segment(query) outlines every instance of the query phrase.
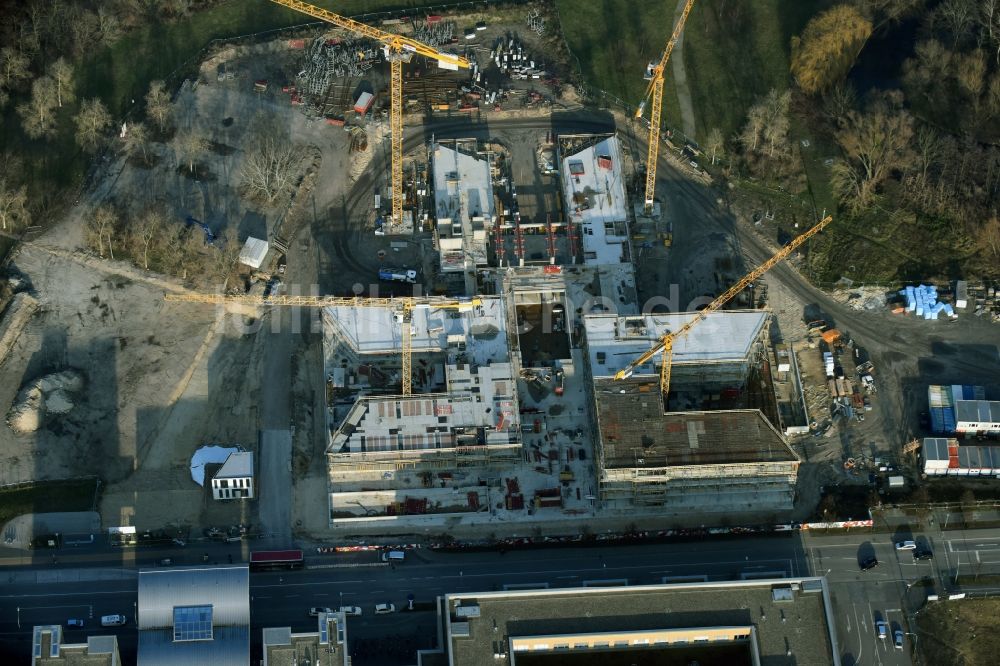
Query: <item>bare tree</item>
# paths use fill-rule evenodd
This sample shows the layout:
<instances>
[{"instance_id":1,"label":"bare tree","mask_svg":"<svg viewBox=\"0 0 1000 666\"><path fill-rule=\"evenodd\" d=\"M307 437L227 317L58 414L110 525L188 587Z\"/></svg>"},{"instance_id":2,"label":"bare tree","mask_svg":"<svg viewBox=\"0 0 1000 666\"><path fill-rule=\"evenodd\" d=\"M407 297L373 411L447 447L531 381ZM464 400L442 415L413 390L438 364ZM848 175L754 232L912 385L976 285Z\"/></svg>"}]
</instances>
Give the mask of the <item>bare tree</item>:
<instances>
[{"instance_id":1,"label":"bare tree","mask_svg":"<svg viewBox=\"0 0 1000 666\"><path fill-rule=\"evenodd\" d=\"M779 156L787 152L787 134L789 127L788 111L790 100L790 91L780 92L773 88L766 96L752 107L748 113L748 120L740 137L740 141L748 152L755 153L761 152L764 146L762 142L766 143L768 157Z\"/></svg>"},{"instance_id":2,"label":"bare tree","mask_svg":"<svg viewBox=\"0 0 1000 666\"><path fill-rule=\"evenodd\" d=\"M894 169L905 166L912 155L910 144L913 134L913 118L902 107L902 96L896 91L884 94L875 101L867 113L851 112L844 129L837 134L837 139L848 158L834 164L831 180L841 199L854 211L863 210L870 205L879 187Z\"/></svg>"},{"instance_id":3,"label":"bare tree","mask_svg":"<svg viewBox=\"0 0 1000 666\"><path fill-rule=\"evenodd\" d=\"M4 176L0 178L0 227L3 231L8 232L20 227L28 225L30 221L30 216L27 207L27 191L26 186L22 185L18 187L8 181L8 177Z\"/></svg>"},{"instance_id":4,"label":"bare tree","mask_svg":"<svg viewBox=\"0 0 1000 666\"><path fill-rule=\"evenodd\" d=\"M113 246L118 220L118 215L114 208L105 205L97 208L88 222L87 230L93 246L95 240L100 257L110 256L114 260ZM107 248L107 255L104 253Z\"/></svg>"},{"instance_id":5,"label":"bare tree","mask_svg":"<svg viewBox=\"0 0 1000 666\"><path fill-rule=\"evenodd\" d=\"M838 4L811 19L799 37L792 37L790 69L793 75L802 90L809 95L822 92L844 79L873 31L872 23L855 7L845 4Z\"/></svg>"},{"instance_id":6,"label":"bare tree","mask_svg":"<svg viewBox=\"0 0 1000 666\"><path fill-rule=\"evenodd\" d=\"M142 153L143 163L148 163L147 153L148 139L148 131L144 123L138 122L127 127L123 142L125 150L128 154L133 155L138 152Z\"/></svg>"},{"instance_id":7,"label":"bare tree","mask_svg":"<svg viewBox=\"0 0 1000 666\"><path fill-rule=\"evenodd\" d=\"M849 82L842 82L834 85L824 97L824 111L829 119L839 125L845 121L848 113L857 107L857 94L853 85Z\"/></svg>"},{"instance_id":8,"label":"bare tree","mask_svg":"<svg viewBox=\"0 0 1000 666\"><path fill-rule=\"evenodd\" d=\"M73 66L63 57L59 57L50 67L48 72L56 85L56 94L58 107L62 107L64 101L69 103L75 100L74 85L74 71Z\"/></svg>"},{"instance_id":9,"label":"bare tree","mask_svg":"<svg viewBox=\"0 0 1000 666\"><path fill-rule=\"evenodd\" d=\"M978 236L978 240L982 248L992 254L993 261L1000 260L1000 218L995 214L981 224Z\"/></svg>"},{"instance_id":10,"label":"bare tree","mask_svg":"<svg viewBox=\"0 0 1000 666\"><path fill-rule=\"evenodd\" d=\"M112 122L110 114L99 99L94 98L82 101L80 112L74 117L77 127L76 141L86 152L94 152L99 148L104 139L104 133Z\"/></svg>"},{"instance_id":11,"label":"bare tree","mask_svg":"<svg viewBox=\"0 0 1000 666\"><path fill-rule=\"evenodd\" d=\"M183 162L187 164L189 173L194 173L194 167L197 160L209 147L209 142L199 133L194 130L187 130L179 134L175 140L176 147L179 159Z\"/></svg>"},{"instance_id":12,"label":"bare tree","mask_svg":"<svg viewBox=\"0 0 1000 666\"><path fill-rule=\"evenodd\" d=\"M765 108L759 104L755 104L748 112L748 117L747 122L744 127L739 136L739 140L743 145L745 149L751 152L756 152L763 131L766 123L766 115Z\"/></svg>"},{"instance_id":13,"label":"bare tree","mask_svg":"<svg viewBox=\"0 0 1000 666\"><path fill-rule=\"evenodd\" d=\"M166 91L165 86L163 81L152 81L145 99L147 116L155 123L160 132L165 132L169 126L172 112L170 97Z\"/></svg>"},{"instance_id":14,"label":"bare tree","mask_svg":"<svg viewBox=\"0 0 1000 666\"><path fill-rule=\"evenodd\" d=\"M18 82L30 78L30 59L18 49L12 46L6 46L0 49L0 77L0 86L7 88L13 87Z\"/></svg>"},{"instance_id":15,"label":"bare tree","mask_svg":"<svg viewBox=\"0 0 1000 666\"><path fill-rule=\"evenodd\" d=\"M141 262L144 269L149 270L149 251L156 243L158 238L162 236L166 225L166 215L162 208L155 207L147 210L141 215L132 228L132 237L134 245L132 253L137 260L141 255Z\"/></svg>"},{"instance_id":16,"label":"bare tree","mask_svg":"<svg viewBox=\"0 0 1000 666\"><path fill-rule=\"evenodd\" d=\"M976 5L980 0L944 0L937 8L933 16L934 21L940 25L952 36L954 49L961 41L970 34L976 22Z\"/></svg>"},{"instance_id":17,"label":"bare tree","mask_svg":"<svg viewBox=\"0 0 1000 666\"><path fill-rule=\"evenodd\" d=\"M18 105L17 110L22 119L22 126L26 134L32 138L44 138L55 134L55 122L54 113L57 103L56 85L53 79L47 76L41 76L33 82L30 101Z\"/></svg>"},{"instance_id":18,"label":"bare tree","mask_svg":"<svg viewBox=\"0 0 1000 666\"><path fill-rule=\"evenodd\" d=\"M258 131L248 151L241 170L241 176L244 190L251 198L258 198L270 203L293 184L296 173L296 168L301 156L300 148L293 144L285 137L280 135L276 136Z\"/></svg>"},{"instance_id":19,"label":"bare tree","mask_svg":"<svg viewBox=\"0 0 1000 666\"><path fill-rule=\"evenodd\" d=\"M790 92L779 93L772 89L765 101L766 107L767 121L763 131L763 135L769 145L769 157L774 157L777 150L779 154L784 154L788 147L788 137L789 123L788 112L791 96Z\"/></svg>"},{"instance_id":20,"label":"bare tree","mask_svg":"<svg viewBox=\"0 0 1000 666\"><path fill-rule=\"evenodd\" d=\"M979 18L980 28L982 33L990 47L994 49L994 59L999 66L1000 64L1000 0L980 0L980 11Z\"/></svg>"},{"instance_id":21,"label":"bare tree","mask_svg":"<svg viewBox=\"0 0 1000 666\"><path fill-rule=\"evenodd\" d=\"M238 233L234 225L229 225L215 244L217 250L214 255L214 271L222 282L222 292L227 289L229 281L240 255L241 247L238 237Z\"/></svg>"},{"instance_id":22,"label":"bare tree","mask_svg":"<svg viewBox=\"0 0 1000 666\"><path fill-rule=\"evenodd\" d=\"M926 184L928 177L930 168L937 162L941 154L942 148L942 144L940 136L937 131L931 125L922 125L917 132L916 137L917 156L920 168L920 180L921 184Z\"/></svg>"},{"instance_id":23,"label":"bare tree","mask_svg":"<svg viewBox=\"0 0 1000 666\"><path fill-rule=\"evenodd\" d=\"M722 133L717 127L713 127L708 134L704 143L705 152L710 155L711 163L713 165L717 162L717 157L724 154L725 146L725 142Z\"/></svg>"},{"instance_id":24,"label":"bare tree","mask_svg":"<svg viewBox=\"0 0 1000 666\"><path fill-rule=\"evenodd\" d=\"M96 13L97 23L97 28L100 41L105 45L112 45L122 34L121 22L114 10L103 5L98 8Z\"/></svg>"}]
</instances>

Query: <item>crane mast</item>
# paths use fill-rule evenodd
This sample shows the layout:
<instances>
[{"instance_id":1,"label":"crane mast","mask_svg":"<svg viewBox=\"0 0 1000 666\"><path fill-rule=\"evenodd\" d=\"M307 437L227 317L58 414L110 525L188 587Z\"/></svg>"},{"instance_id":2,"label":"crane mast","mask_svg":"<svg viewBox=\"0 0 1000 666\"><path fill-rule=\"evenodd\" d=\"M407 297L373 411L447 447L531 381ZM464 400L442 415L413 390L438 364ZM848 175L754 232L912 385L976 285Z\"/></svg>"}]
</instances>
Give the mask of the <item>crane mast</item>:
<instances>
[{"instance_id":1,"label":"crane mast","mask_svg":"<svg viewBox=\"0 0 1000 666\"><path fill-rule=\"evenodd\" d=\"M386 47L387 58L390 63L390 128L391 158L390 179L392 191L392 219L394 224L401 223L404 198L403 189L403 125L402 121L403 105L403 87L402 64L411 60L414 54L420 55L437 60L441 66L453 69L471 67L467 58L443 52L410 38L385 31L299 0L270 0L275 3L380 42Z\"/></svg>"},{"instance_id":2,"label":"crane mast","mask_svg":"<svg viewBox=\"0 0 1000 666\"><path fill-rule=\"evenodd\" d=\"M629 363L614 376L616 381L625 379L631 376L636 368L647 363L659 353L663 354L660 376L661 389L665 400L669 392L672 360L672 348L674 341L686 335L711 313L717 311L745 288L787 257L797 248L828 225L832 220L832 216L828 216L794 239L771 257L753 270L715 299L676 331L668 332L652 347Z\"/></svg>"},{"instance_id":3,"label":"crane mast","mask_svg":"<svg viewBox=\"0 0 1000 666\"><path fill-rule=\"evenodd\" d=\"M644 99L640 104L636 113L636 118L642 118L648 100L651 100L651 111L649 121L649 129L645 191L645 208L647 213L652 209L654 201L656 174L656 168L658 153L665 69L674 48L681 35L695 0L687 0L680 17L675 26L659 62L650 68L649 75L650 80Z\"/></svg>"}]
</instances>

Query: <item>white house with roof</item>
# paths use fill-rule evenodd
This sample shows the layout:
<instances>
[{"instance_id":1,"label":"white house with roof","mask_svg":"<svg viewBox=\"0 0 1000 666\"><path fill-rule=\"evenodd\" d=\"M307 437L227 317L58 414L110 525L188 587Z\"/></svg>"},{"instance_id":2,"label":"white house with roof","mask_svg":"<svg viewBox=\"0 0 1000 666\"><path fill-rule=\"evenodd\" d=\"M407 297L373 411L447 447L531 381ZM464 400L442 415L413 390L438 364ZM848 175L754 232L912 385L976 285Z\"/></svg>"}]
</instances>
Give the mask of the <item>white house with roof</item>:
<instances>
[{"instance_id":1,"label":"white house with roof","mask_svg":"<svg viewBox=\"0 0 1000 666\"><path fill-rule=\"evenodd\" d=\"M215 500L238 499L253 499L254 493L253 454L249 452L235 452L230 454L222 466L212 479L211 483L213 496Z\"/></svg>"}]
</instances>

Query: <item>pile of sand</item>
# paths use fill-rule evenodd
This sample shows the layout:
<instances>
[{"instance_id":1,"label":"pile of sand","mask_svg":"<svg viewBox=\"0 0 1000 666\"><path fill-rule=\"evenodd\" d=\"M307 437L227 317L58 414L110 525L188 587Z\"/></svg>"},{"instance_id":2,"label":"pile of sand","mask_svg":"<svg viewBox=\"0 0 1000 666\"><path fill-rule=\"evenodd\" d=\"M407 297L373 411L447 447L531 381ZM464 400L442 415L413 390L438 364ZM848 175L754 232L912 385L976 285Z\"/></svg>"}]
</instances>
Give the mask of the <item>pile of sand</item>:
<instances>
[{"instance_id":1,"label":"pile of sand","mask_svg":"<svg viewBox=\"0 0 1000 666\"><path fill-rule=\"evenodd\" d=\"M40 428L46 413L61 415L70 412L74 406L73 394L83 390L84 382L82 375L74 370L66 370L43 376L21 389L7 416L7 424L17 433L24 434L36 431Z\"/></svg>"}]
</instances>

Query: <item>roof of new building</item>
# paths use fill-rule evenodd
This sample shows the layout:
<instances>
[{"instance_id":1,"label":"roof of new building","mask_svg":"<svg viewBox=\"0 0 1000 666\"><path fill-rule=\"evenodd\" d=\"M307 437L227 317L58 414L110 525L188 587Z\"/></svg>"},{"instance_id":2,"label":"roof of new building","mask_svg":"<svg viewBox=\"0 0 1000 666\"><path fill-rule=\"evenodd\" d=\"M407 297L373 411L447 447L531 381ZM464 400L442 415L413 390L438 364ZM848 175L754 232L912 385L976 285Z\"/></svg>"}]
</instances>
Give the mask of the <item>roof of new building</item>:
<instances>
[{"instance_id":1,"label":"roof of new building","mask_svg":"<svg viewBox=\"0 0 1000 666\"><path fill-rule=\"evenodd\" d=\"M630 380L615 382L604 380L595 385L598 427L606 468L651 468L694 465L748 464L766 462L794 462L800 460L782 436L759 410L740 410L663 413L658 383Z\"/></svg>"},{"instance_id":2,"label":"roof of new building","mask_svg":"<svg viewBox=\"0 0 1000 666\"><path fill-rule=\"evenodd\" d=\"M223 465L215 475L214 478L218 479L227 478L244 478L253 476L253 452L234 452L229 455Z\"/></svg>"},{"instance_id":3,"label":"roof of new building","mask_svg":"<svg viewBox=\"0 0 1000 666\"><path fill-rule=\"evenodd\" d=\"M33 629L33 664L40 666L68 665L73 666L119 666L116 635L87 636L87 643L71 644L62 643L62 627L58 625L35 625Z\"/></svg>"},{"instance_id":4,"label":"roof of new building","mask_svg":"<svg viewBox=\"0 0 1000 666\"><path fill-rule=\"evenodd\" d=\"M341 614L335 613L330 615L322 614L318 617L318 627L316 631L293 633L289 627L264 628L262 634L263 638L264 666L298 666L307 663L313 666L336 666L345 664L347 660L345 617Z\"/></svg>"},{"instance_id":5,"label":"roof of new building","mask_svg":"<svg viewBox=\"0 0 1000 666\"><path fill-rule=\"evenodd\" d=\"M461 270L467 262L470 266L483 265L487 262L486 243L487 225L493 221L495 214L490 165L488 160L474 155L475 145L472 141L472 145L456 143L454 148L435 143L433 150L433 167L435 210L438 223L461 225L461 233L452 233L451 229L438 227L442 240L453 236L461 239L459 257L464 256L464 261L457 263L455 246L441 243L441 252L445 270Z\"/></svg>"},{"instance_id":6,"label":"roof of new building","mask_svg":"<svg viewBox=\"0 0 1000 666\"><path fill-rule=\"evenodd\" d=\"M588 263L611 264L626 261L623 250L627 236L627 226L611 224L616 222L627 223L627 199L622 175L623 169L620 145L617 136L593 137L592 144L562 158L561 176L564 196L570 220L581 224L584 228L580 236Z\"/></svg>"},{"instance_id":7,"label":"roof of new building","mask_svg":"<svg viewBox=\"0 0 1000 666\"><path fill-rule=\"evenodd\" d=\"M589 315L584 318L591 368L595 377L612 376L634 359L654 346L665 333L676 331L699 313L688 313L652 314L623 317L612 315ZM687 335L673 342L673 365L744 361L765 326L769 315L766 311L749 310L745 311L719 311L710 313ZM634 375L654 375L661 359L658 355L648 364L635 369Z\"/></svg>"},{"instance_id":8,"label":"roof of new building","mask_svg":"<svg viewBox=\"0 0 1000 666\"><path fill-rule=\"evenodd\" d=\"M468 365L449 368L449 394L433 394L405 397L398 396L363 398L358 400L331 439L330 452L379 452L426 449L446 449L461 446L508 444L519 426L519 416L516 407L516 381L509 363L472 368Z\"/></svg>"},{"instance_id":9,"label":"roof of new building","mask_svg":"<svg viewBox=\"0 0 1000 666\"><path fill-rule=\"evenodd\" d=\"M836 664L839 656L825 581L819 578L748 581L484 593L446 595L445 600L450 617L447 640L453 663L471 666L511 663L509 659L498 660L496 654L507 655L509 640L538 636L557 637L568 646L557 654L592 654L599 651L615 664L616 647L574 648L584 642L573 639L586 634L645 631L753 627L761 663L785 663L791 660L800 664ZM541 655L554 655L555 642L535 648ZM462 618L456 614L457 607L473 607ZM518 653L517 661L532 654L531 650ZM744 642L747 650L753 649L749 641Z\"/></svg>"},{"instance_id":10,"label":"roof of new building","mask_svg":"<svg viewBox=\"0 0 1000 666\"><path fill-rule=\"evenodd\" d=\"M138 626L139 630L138 661L143 664L211 663L215 666L244 665L249 661L249 571L247 566L216 566L140 571L138 581Z\"/></svg>"},{"instance_id":11,"label":"roof of new building","mask_svg":"<svg viewBox=\"0 0 1000 666\"><path fill-rule=\"evenodd\" d=\"M501 298L478 297L478 304L460 309L437 307L433 305L417 305L411 311L411 347L414 353L429 352L442 352L448 349L449 341L455 341L457 335L464 338L466 355L474 362L481 364L509 359L506 331L506 314ZM353 349L362 354L398 354L402 346L401 323L392 309L380 307L337 306L324 308L323 318L325 331L344 341Z\"/></svg>"}]
</instances>

